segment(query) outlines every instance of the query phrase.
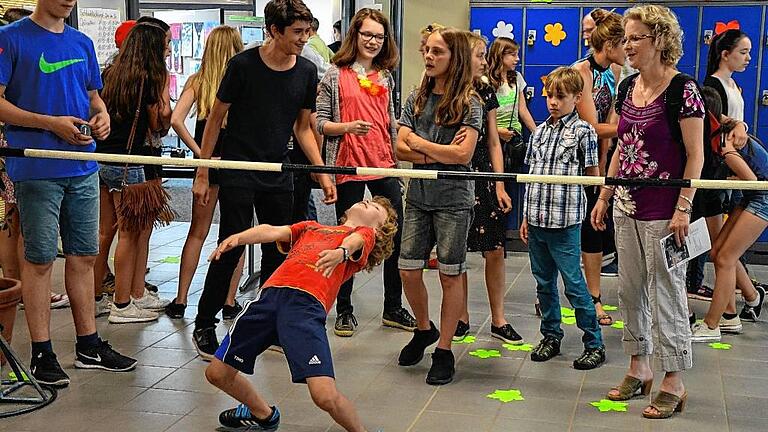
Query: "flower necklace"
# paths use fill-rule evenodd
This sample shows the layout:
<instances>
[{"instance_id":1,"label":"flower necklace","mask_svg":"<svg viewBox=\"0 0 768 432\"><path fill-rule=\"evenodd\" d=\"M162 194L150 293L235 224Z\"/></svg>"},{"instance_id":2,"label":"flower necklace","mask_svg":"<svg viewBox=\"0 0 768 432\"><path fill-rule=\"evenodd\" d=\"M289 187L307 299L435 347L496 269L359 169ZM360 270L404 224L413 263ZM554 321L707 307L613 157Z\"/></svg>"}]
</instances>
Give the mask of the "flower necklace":
<instances>
[{"instance_id":1,"label":"flower necklace","mask_svg":"<svg viewBox=\"0 0 768 432\"><path fill-rule=\"evenodd\" d=\"M365 92L373 96L378 96L386 93L387 89L386 82L387 84L387 73L382 70L378 71L378 78L377 82L374 82L369 79L363 66L357 62L356 62L349 68L356 73L360 88Z\"/></svg>"}]
</instances>

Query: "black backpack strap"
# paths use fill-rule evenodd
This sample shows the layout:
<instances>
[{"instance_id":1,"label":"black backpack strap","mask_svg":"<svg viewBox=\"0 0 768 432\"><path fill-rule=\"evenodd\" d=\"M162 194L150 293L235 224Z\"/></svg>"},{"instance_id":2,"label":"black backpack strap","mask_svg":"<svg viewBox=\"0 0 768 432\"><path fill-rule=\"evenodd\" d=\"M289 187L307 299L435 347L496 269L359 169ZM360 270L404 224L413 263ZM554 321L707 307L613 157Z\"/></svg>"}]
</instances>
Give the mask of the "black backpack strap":
<instances>
[{"instance_id":1,"label":"black backpack strap","mask_svg":"<svg viewBox=\"0 0 768 432\"><path fill-rule=\"evenodd\" d=\"M618 89L614 108L617 114L621 114L622 107L625 100L628 94L629 87L636 79L639 75L639 73L634 73L636 74L631 75L620 82Z\"/></svg>"},{"instance_id":2,"label":"black backpack strap","mask_svg":"<svg viewBox=\"0 0 768 432\"><path fill-rule=\"evenodd\" d=\"M694 78L684 73L678 73L671 81L666 91L665 100L667 110L668 124L673 137L678 143L683 144L682 133L679 121L679 116L684 103L683 96L685 86L689 81L693 81L696 86L700 90L698 84Z\"/></svg>"}]
</instances>

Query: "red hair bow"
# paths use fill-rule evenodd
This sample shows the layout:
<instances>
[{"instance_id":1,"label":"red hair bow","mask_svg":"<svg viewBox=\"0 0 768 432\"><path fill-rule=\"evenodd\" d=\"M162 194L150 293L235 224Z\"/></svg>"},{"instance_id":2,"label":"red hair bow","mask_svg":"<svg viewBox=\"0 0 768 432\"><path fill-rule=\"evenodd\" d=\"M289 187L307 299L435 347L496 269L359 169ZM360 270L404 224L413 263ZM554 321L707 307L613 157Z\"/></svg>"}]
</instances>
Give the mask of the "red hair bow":
<instances>
[{"instance_id":1,"label":"red hair bow","mask_svg":"<svg viewBox=\"0 0 768 432\"><path fill-rule=\"evenodd\" d=\"M715 29L715 35L718 35L728 30L740 30L740 24L737 20L733 20L727 23L720 22L716 22Z\"/></svg>"}]
</instances>

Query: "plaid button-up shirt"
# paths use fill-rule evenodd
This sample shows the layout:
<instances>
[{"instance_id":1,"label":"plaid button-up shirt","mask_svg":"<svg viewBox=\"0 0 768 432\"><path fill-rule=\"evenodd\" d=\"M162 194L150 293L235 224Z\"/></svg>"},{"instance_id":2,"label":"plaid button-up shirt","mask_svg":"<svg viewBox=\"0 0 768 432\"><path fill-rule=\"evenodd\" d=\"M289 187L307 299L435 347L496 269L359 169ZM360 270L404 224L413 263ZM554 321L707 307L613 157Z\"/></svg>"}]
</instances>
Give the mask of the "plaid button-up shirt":
<instances>
[{"instance_id":1,"label":"plaid button-up shirt","mask_svg":"<svg viewBox=\"0 0 768 432\"><path fill-rule=\"evenodd\" d=\"M585 168L598 166L598 152L597 135L593 127L587 122L579 118L575 111L554 122L551 117L537 127L529 142L525 160L529 167L529 174L571 176L584 175ZM530 225L546 228L565 228L583 221L586 213L586 197L582 185L572 185L531 183L526 186L526 195L524 203L524 213Z\"/></svg>"}]
</instances>

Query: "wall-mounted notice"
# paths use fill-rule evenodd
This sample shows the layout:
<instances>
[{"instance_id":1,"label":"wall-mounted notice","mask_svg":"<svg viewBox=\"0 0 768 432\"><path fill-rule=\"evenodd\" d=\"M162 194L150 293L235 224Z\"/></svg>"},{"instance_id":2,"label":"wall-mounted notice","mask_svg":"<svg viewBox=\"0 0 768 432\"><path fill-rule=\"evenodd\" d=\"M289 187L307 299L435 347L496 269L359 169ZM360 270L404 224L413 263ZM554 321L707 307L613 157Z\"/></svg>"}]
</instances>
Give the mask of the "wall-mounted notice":
<instances>
[{"instance_id":1,"label":"wall-mounted notice","mask_svg":"<svg viewBox=\"0 0 768 432\"><path fill-rule=\"evenodd\" d=\"M117 50L115 46L114 35L117 28L121 22L120 11L116 9L98 8L78 8L78 24L79 30L91 38L94 44L99 64L104 65Z\"/></svg>"}]
</instances>

